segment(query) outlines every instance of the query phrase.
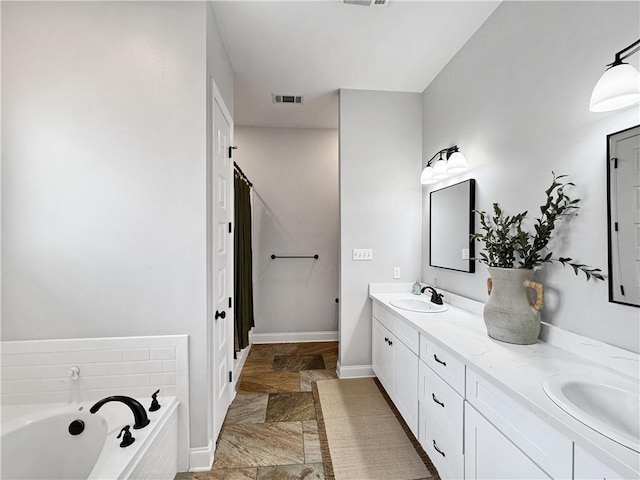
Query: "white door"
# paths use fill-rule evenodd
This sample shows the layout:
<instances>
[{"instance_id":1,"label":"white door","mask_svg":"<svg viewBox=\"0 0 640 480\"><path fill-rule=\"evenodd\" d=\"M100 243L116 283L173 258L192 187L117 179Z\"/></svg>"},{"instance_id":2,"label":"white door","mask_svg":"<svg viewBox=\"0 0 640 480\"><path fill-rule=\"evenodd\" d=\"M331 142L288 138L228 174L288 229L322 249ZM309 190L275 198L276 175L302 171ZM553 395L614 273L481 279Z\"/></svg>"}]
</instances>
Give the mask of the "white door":
<instances>
[{"instance_id":1,"label":"white door","mask_svg":"<svg viewBox=\"0 0 640 480\"><path fill-rule=\"evenodd\" d=\"M212 153L213 157L212 180L212 209L213 216L211 237L212 241L212 279L210 296L211 300L210 317L211 327L209 331L212 336L210 344L212 367L212 397L213 401L212 434L213 444L217 438L233 396L231 378L233 355L233 313L230 300L233 294L233 280L231 263L233 250L231 227L233 182L231 161L229 152L231 131L230 121L219 101L219 97L214 93L212 97ZM217 92L216 88L212 86L212 91Z\"/></svg>"}]
</instances>

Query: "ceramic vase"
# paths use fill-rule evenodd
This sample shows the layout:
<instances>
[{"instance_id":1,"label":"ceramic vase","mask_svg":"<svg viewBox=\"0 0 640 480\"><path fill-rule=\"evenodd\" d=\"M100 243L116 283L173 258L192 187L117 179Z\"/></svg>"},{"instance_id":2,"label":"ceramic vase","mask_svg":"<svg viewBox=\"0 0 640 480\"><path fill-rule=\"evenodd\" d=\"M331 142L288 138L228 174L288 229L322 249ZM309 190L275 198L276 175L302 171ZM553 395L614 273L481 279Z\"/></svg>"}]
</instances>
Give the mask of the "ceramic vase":
<instances>
[{"instance_id":1,"label":"ceramic vase","mask_svg":"<svg viewBox=\"0 0 640 480\"><path fill-rule=\"evenodd\" d=\"M513 344L528 345L536 342L540 331L540 311L544 303L543 286L531 280L534 272L530 269L520 269L487 267L491 276L487 281L489 293L489 298L485 305L483 314L486 327L489 336L497 340ZM530 294L530 288L536 291L536 302L532 302Z\"/></svg>"}]
</instances>

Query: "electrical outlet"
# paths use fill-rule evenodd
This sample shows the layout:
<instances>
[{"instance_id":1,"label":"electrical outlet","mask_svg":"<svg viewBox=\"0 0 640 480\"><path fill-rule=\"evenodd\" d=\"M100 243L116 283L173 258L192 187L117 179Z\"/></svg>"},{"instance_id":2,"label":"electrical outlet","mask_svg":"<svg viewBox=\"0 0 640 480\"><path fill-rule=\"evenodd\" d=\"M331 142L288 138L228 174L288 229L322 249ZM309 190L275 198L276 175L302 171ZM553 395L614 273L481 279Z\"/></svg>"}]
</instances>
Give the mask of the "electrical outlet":
<instances>
[{"instance_id":1,"label":"electrical outlet","mask_svg":"<svg viewBox=\"0 0 640 480\"><path fill-rule=\"evenodd\" d=\"M394 267L393 270L393 278L396 279L400 279L400 267Z\"/></svg>"},{"instance_id":2,"label":"electrical outlet","mask_svg":"<svg viewBox=\"0 0 640 480\"><path fill-rule=\"evenodd\" d=\"M462 251L461 258L464 260L468 260L470 256L468 248L463 248Z\"/></svg>"},{"instance_id":3,"label":"electrical outlet","mask_svg":"<svg viewBox=\"0 0 640 480\"><path fill-rule=\"evenodd\" d=\"M357 248L352 249L352 260L357 261L371 261L373 258L373 250L369 248L363 248L365 249Z\"/></svg>"}]
</instances>

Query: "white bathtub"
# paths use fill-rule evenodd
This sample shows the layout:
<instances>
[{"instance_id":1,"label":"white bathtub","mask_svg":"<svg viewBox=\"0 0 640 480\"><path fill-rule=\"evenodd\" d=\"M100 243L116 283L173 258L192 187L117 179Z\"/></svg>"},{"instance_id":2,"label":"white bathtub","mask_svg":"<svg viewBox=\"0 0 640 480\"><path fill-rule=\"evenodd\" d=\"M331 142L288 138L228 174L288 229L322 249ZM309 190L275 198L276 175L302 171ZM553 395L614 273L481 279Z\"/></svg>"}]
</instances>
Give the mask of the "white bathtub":
<instances>
[{"instance_id":1,"label":"white bathtub","mask_svg":"<svg viewBox=\"0 0 640 480\"><path fill-rule=\"evenodd\" d=\"M0 476L3 480L26 479L68 480L83 479L106 479L111 480L133 478L162 479L173 479L177 469L177 411L178 403L175 397L158 398L163 408L155 412L147 412L151 423L140 430L129 429L136 441L128 447L120 448L121 439L116 438L124 425L133 425L134 418L130 409L119 402L108 402L95 415L88 412L94 402L63 404L8 406L2 407ZM84 431L78 435L71 435L68 430L69 424L75 420L82 420L85 426ZM149 400L144 400L143 405L148 406Z\"/></svg>"}]
</instances>

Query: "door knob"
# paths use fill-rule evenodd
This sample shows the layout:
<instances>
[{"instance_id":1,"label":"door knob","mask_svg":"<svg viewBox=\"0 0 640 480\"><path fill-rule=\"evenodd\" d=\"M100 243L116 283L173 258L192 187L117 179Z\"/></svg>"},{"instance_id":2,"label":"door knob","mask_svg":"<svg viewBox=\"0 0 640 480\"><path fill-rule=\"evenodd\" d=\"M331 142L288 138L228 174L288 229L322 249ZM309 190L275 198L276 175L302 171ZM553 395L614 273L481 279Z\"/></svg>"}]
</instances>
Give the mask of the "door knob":
<instances>
[{"instance_id":1,"label":"door knob","mask_svg":"<svg viewBox=\"0 0 640 480\"><path fill-rule=\"evenodd\" d=\"M226 311L221 311L223 312L217 311L216 311L215 315L215 319L222 318L223 320L226 316Z\"/></svg>"}]
</instances>

